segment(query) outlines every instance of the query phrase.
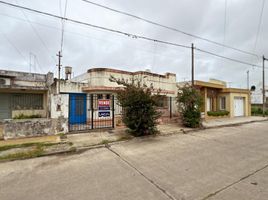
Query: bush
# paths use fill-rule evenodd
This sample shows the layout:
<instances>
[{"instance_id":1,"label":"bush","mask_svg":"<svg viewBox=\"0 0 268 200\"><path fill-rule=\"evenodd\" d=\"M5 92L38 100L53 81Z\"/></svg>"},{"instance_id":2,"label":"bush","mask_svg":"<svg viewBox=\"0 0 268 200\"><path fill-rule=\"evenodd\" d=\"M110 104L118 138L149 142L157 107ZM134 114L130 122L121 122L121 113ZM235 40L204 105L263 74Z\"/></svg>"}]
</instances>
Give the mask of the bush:
<instances>
[{"instance_id":1,"label":"bush","mask_svg":"<svg viewBox=\"0 0 268 200\"><path fill-rule=\"evenodd\" d=\"M13 118L14 119L28 119L37 118L41 118L42 116L37 114L35 115L25 115L22 113L18 115Z\"/></svg>"},{"instance_id":2,"label":"bush","mask_svg":"<svg viewBox=\"0 0 268 200\"><path fill-rule=\"evenodd\" d=\"M263 108L257 107L252 107L251 110L251 114L254 116L258 115L262 115L263 114L262 109ZM268 114L267 110L265 114L267 115Z\"/></svg>"},{"instance_id":3,"label":"bush","mask_svg":"<svg viewBox=\"0 0 268 200\"><path fill-rule=\"evenodd\" d=\"M187 127L193 127L191 128L199 127L201 124L201 113L200 109L202 102L202 98L199 91L188 84L187 84L180 88L179 89L177 99L179 110L181 114L183 124Z\"/></svg>"},{"instance_id":4,"label":"bush","mask_svg":"<svg viewBox=\"0 0 268 200\"><path fill-rule=\"evenodd\" d=\"M158 132L156 126L157 124L157 120L160 116L160 114L157 110L157 99L158 95L153 95L152 93L153 89L141 84L141 80L131 80L131 84L123 80L117 79L111 76L110 81L115 82L120 85L124 85L124 89L118 91L117 96L118 101L119 105L123 107L123 113L122 120L125 125L129 128L129 132L135 136L140 136L154 134Z\"/></svg>"},{"instance_id":5,"label":"bush","mask_svg":"<svg viewBox=\"0 0 268 200\"><path fill-rule=\"evenodd\" d=\"M229 111L209 111L207 112L208 116L225 116L229 115Z\"/></svg>"}]
</instances>

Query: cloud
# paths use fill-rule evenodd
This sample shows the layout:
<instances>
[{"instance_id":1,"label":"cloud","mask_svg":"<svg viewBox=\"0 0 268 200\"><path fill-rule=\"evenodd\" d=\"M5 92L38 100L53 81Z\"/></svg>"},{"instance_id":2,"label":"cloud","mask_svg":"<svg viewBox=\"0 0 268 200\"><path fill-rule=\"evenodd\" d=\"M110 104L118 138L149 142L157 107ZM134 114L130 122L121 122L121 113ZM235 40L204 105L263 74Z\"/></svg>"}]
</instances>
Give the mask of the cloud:
<instances>
[{"instance_id":1,"label":"cloud","mask_svg":"<svg viewBox=\"0 0 268 200\"><path fill-rule=\"evenodd\" d=\"M76 75L83 73L90 67L109 67L133 71L149 69L158 73L172 72L177 74L178 81L191 79L191 55L190 50L136 39L71 23L66 21L64 37L64 46L62 62L64 66L72 66ZM112 1L102 0L98 3L141 16L163 24L177 28L221 43L225 41L227 45L253 52L254 48L261 8L262 0L255 1L227 0L226 31L224 36L224 10L225 0L219 0L215 1L209 0L198 1L194 0L185 0L177 1L173 0L161 1L149 0L145 1L141 0L133 1L118 0ZM29 71L29 53L35 54L39 62L33 70L37 72L56 71L56 55L60 48L61 32L61 21L56 19L35 14L24 11L27 17L37 31L37 35L25 17L21 10L8 7L0 4L0 22L2 27L0 41L0 64L2 69ZM98 25L168 41L189 45L193 43L200 48L233 58L243 60L247 62L261 64L261 60L253 57L172 31L161 28L126 16L102 9L78 0L68 1L67 17ZM215 78L233 82L232 86L241 87L246 87L246 71L250 70L251 84L258 84L261 80L261 70L248 66L217 58L200 52L196 52L195 67L196 65L195 75L197 79L206 80L210 78ZM60 15L59 1L51 0L44 1L38 0L20 0L18 4ZM264 54L268 55L268 40L265 36L268 32L268 9L266 4L264 10L256 51L260 55ZM65 1L61 0L63 9ZM8 2L17 3L14 0Z\"/></svg>"}]
</instances>

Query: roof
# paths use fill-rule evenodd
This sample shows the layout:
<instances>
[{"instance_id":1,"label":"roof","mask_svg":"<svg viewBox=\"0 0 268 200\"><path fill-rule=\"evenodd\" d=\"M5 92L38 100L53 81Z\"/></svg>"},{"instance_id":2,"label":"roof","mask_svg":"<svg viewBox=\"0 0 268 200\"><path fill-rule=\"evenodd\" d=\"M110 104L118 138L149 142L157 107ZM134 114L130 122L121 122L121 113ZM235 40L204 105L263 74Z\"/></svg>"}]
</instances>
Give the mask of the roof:
<instances>
[{"instance_id":1,"label":"roof","mask_svg":"<svg viewBox=\"0 0 268 200\"><path fill-rule=\"evenodd\" d=\"M209 82L202 81L196 80L194 82L195 86L199 87L200 88L204 87L205 88L220 89L221 92L230 93L250 93L250 90L246 89L234 88L227 88L224 84L220 84ZM189 83L190 85L190 82L183 82L185 83ZM184 83L180 83L178 84L182 84Z\"/></svg>"},{"instance_id":2,"label":"roof","mask_svg":"<svg viewBox=\"0 0 268 200\"><path fill-rule=\"evenodd\" d=\"M168 78L170 76L176 76L176 74L167 72L167 73L164 74L166 75L154 73L146 71L139 71L133 72L121 70L110 68L90 68L92 69L88 69L87 73L96 72L110 72L122 74L135 75L141 74L146 75L160 77L164 78Z\"/></svg>"},{"instance_id":3,"label":"roof","mask_svg":"<svg viewBox=\"0 0 268 200\"><path fill-rule=\"evenodd\" d=\"M102 91L117 91L122 89L125 87L119 87L121 86L116 87L100 86L91 86L89 87L84 87L81 89L85 92L89 92ZM167 90L160 90L160 94L175 94L175 91ZM154 91L156 91L155 89Z\"/></svg>"},{"instance_id":4,"label":"roof","mask_svg":"<svg viewBox=\"0 0 268 200\"><path fill-rule=\"evenodd\" d=\"M204 87L212 88L221 89L226 88L226 86L222 84L220 84L209 82L201 81L198 80L194 81L195 86Z\"/></svg>"},{"instance_id":5,"label":"roof","mask_svg":"<svg viewBox=\"0 0 268 200\"><path fill-rule=\"evenodd\" d=\"M234 88L225 88L221 90L221 92L232 93L248 93L246 94L250 93L250 90L246 89Z\"/></svg>"}]
</instances>

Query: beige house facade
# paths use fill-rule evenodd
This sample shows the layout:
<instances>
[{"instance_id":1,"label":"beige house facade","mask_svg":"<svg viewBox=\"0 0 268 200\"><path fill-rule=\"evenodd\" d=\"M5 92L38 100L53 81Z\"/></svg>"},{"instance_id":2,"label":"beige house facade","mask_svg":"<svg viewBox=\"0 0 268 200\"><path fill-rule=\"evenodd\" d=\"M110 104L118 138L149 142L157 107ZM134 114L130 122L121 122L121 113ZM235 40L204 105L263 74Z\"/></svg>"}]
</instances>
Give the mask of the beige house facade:
<instances>
[{"instance_id":1,"label":"beige house facade","mask_svg":"<svg viewBox=\"0 0 268 200\"><path fill-rule=\"evenodd\" d=\"M158 109L162 114L160 121L160 123L172 120L178 117L178 111L176 103L177 90L176 79L176 75L172 73L159 74L148 71L141 71L133 72L108 68L92 68L82 74L69 80L57 80L53 85L51 99L51 118L57 118L61 117L69 119L69 131L75 131L85 129L91 129L109 127L113 128L122 125L121 114L122 116L122 108L118 103L116 97L117 91L123 87L115 82L110 82L111 77L129 82L133 80L138 80L149 87L154 88L155 92L162 96L158 103ZM60 92L58 92L58 84L60 84Z\"/></svg>"},{"instance_id":2,"label":"beige house facade","mask_svg":"<svg viewBox=\"0 0 268 200\"><path fill-rule=\"evenodd\" d=\"M227 117L231 118L236 117L245 117L251 115L251 108L250 91L245 89L231 88L226 88L226 83L221 81L212 79L208 82L200 81L195 81L195 87L199 89L203 98L203 104L202 109L203 117L206 119L221 117Z\"/></svg>"}]
</instances>

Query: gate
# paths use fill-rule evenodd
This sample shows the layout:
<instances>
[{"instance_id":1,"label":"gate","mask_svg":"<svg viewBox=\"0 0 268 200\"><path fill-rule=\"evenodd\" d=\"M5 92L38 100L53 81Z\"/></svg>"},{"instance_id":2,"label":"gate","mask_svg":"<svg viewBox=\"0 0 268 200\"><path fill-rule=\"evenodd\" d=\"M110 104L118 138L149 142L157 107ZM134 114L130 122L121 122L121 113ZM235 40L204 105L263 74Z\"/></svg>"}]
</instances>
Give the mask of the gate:
<instances>
[{"instance_id":1,"label":"gate","mask_svg":"<svg viewBox=\"0 0 268 200\"><path fill-rule=\"evenodd\" d=\"M114 112L114 96L109 94L105 95L101 94L69 94L69 132L76 131L83 131L95 129L110 128L114 128L115 121Z\"/></svg>"}]
</instances>

